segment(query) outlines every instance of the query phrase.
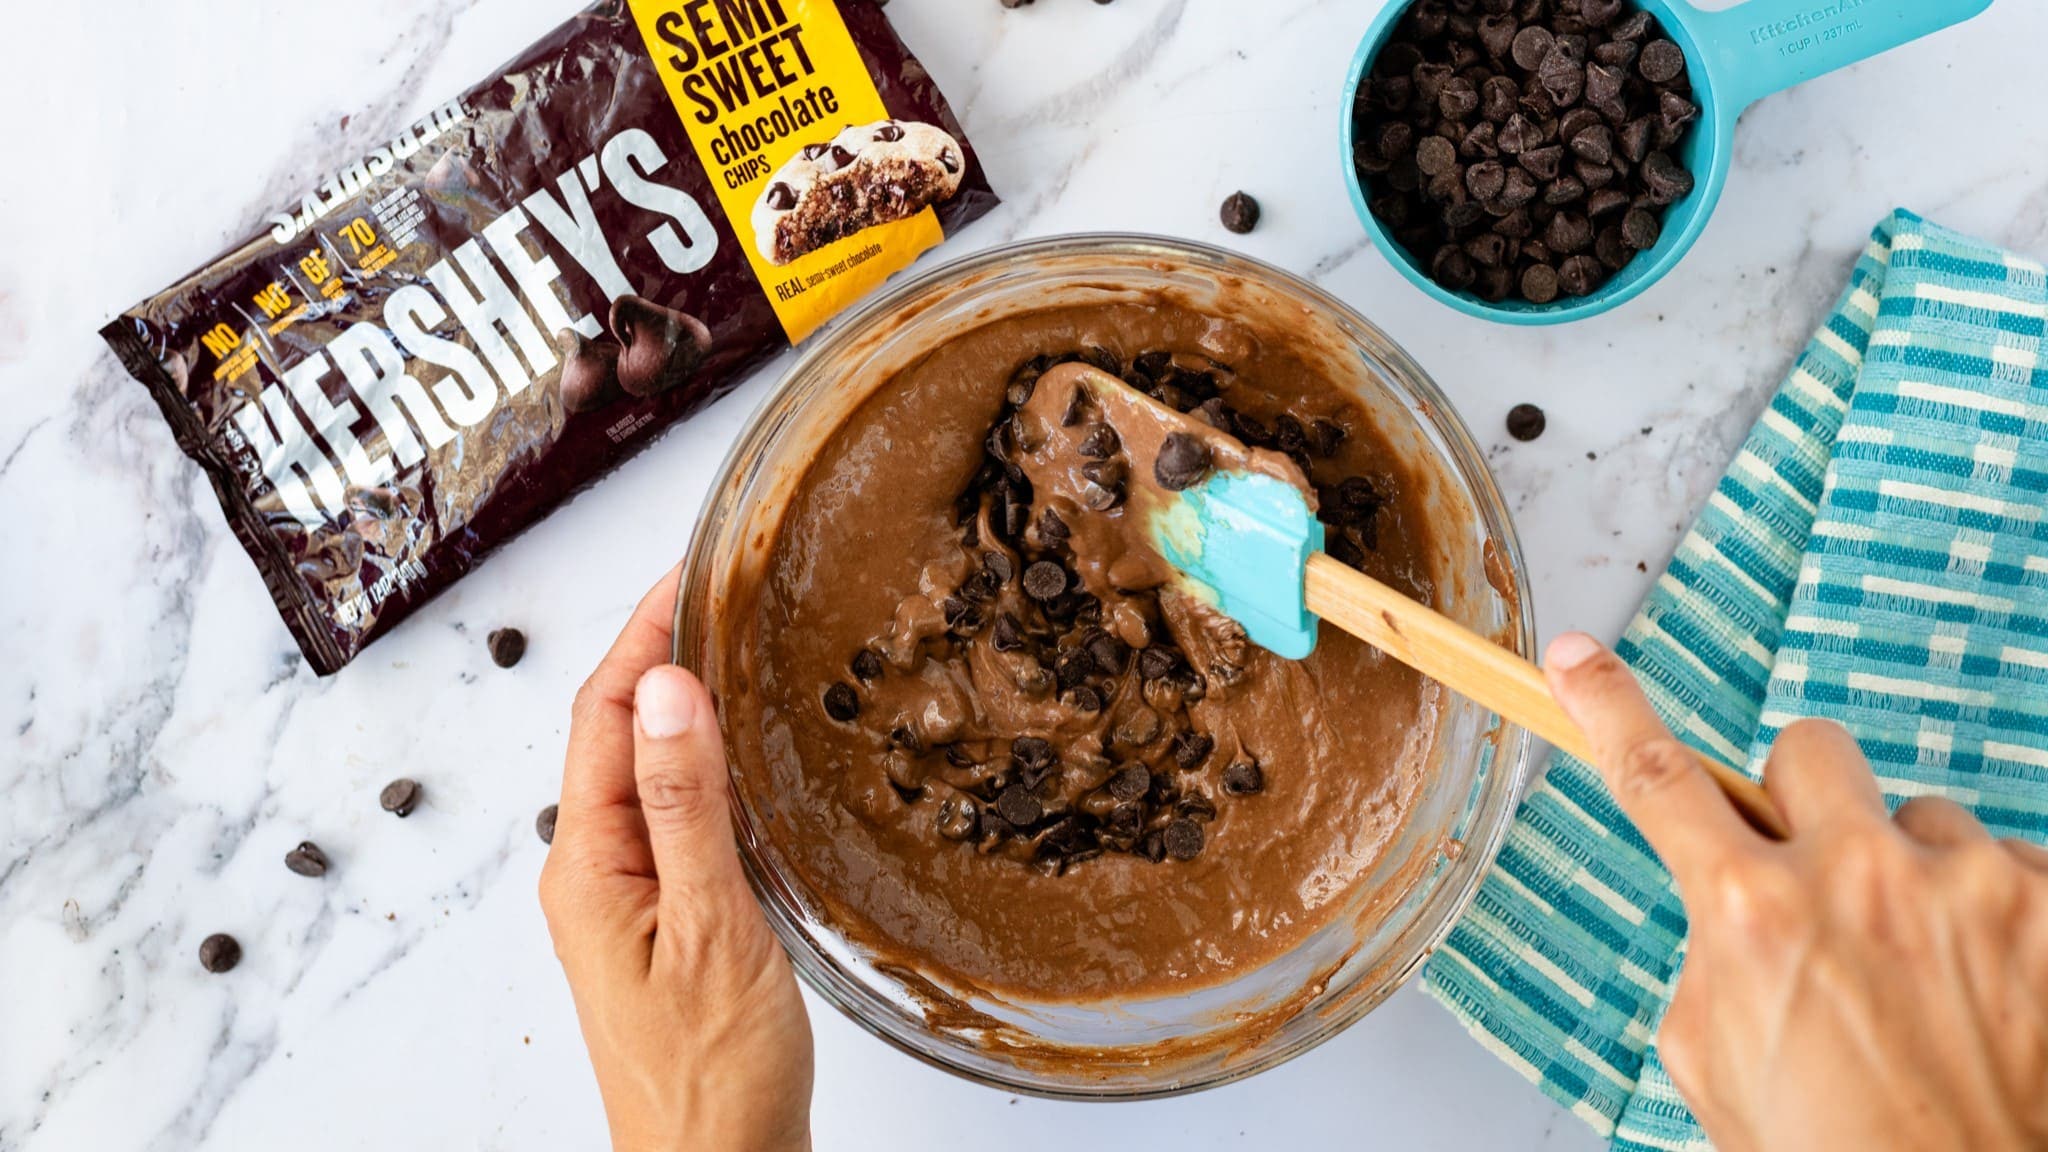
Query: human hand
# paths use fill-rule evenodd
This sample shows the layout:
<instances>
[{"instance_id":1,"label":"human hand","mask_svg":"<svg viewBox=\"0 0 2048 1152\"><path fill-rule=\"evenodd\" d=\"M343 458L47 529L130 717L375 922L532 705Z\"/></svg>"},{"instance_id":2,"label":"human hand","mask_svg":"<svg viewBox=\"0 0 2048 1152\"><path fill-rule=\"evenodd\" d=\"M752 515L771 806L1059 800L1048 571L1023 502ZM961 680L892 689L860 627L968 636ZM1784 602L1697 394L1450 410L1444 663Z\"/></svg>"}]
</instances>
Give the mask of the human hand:
<instances>
[{"instance_id":1,"label":"human hand","mask_svg":"<svg viewBox=\"0 0 2048 1152\"><path fill-rule=\"evenodd\" d=\"M540 883L540 901L571 990L608 1117L614 1151L802 1152L808 1148L813 1051L808 1019L788 961L754 899L735 851L728 806L728 776L713 701L695 677L669 663L679 570L670 572L641 602L617 642L576 696L555 837Z\"/></svg>"},{"instance_id":2,"label":"human hand","mask_svg":"<svg viewBox=\"0 0 2048 1152\"><path fill-rule=\"evenodd\" d=\"M1942 798L1914 798L1889 819L1871 768L1848 732L1834 723L1802 720L1781 732L1766 766L1765 784L1793 829L1789 841L1773 843L1752 830L1655 714L1628 668L1587 636L1566 635L1550 645L1545 670L1560 703L1587 732L1610 791L1672 873L1688 911L1688 954L1658 1039L1665 1066L1707 1133L1722 1152L2040 1149L2048 1146L2048 852L2019 842L1997 840L1966 810Z\"/></svg>"}]
</instances>

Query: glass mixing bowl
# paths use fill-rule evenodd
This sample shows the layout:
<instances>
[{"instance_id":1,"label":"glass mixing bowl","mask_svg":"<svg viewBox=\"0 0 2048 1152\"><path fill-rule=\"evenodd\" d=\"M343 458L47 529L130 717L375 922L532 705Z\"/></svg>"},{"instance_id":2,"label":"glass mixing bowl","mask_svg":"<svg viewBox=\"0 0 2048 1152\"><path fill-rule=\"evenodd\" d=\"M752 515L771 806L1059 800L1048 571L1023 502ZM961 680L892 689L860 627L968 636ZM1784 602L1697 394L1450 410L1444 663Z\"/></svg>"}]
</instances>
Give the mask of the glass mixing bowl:
<instances>
[{"instance_id":1,"label":"glass mixing bowl","mask_svg":"<svg viewBox=\"0 0 2048 1152\"><path fill-rule=\"evenodd\" d=\"M954 989L867 956L839 933L763 831L743 781L734 779L733 819L746 869L769 920L805 981L864 1028L929 1063L1004 1090L1075 1099L1137 1099L1188 1092L1243 1078L1307 1051L1362 1017L1411 975L1464 911L1499 848L1530 768L1529 736L1474 704L1449 696L1428 759L1428 776L1405 827L1334 918L1293 950L1226 983L1169 996L1098 1004L1010 1002L985 993ZM1012 244L933 269L891 290L816 341L747 426L715 481L687 557L678 608L675 658L720 692L727 601L737 581L757 573L775 544L781 508L811 463L813 448L892 375L958 331L1018 313L1167 293L1202 312L1286 327L1303 335L1305 356L1330 385L1356 398L1411 465L1425 491L1438 540L1435 607L1520 654L1534 648L1527 580L1509 516L1478 448L1442 393L1398 345L1351 309L1303 280L1244 257L1184 241L1092 234Z\"/></svg>"}]
</instances>

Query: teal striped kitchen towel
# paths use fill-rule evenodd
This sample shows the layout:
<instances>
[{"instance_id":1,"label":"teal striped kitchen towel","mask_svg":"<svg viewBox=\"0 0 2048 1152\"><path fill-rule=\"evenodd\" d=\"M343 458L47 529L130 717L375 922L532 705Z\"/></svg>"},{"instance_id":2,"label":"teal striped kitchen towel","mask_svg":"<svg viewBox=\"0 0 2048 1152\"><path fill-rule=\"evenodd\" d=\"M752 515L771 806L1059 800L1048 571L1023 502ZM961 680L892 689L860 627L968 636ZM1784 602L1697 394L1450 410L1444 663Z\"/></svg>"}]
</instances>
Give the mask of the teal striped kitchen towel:
<instances>
[{"instance_id":1,"label":"teal striped kitchen towel","mask_svg":"<svg viewBox=\"0 0 2048 1152\"><path fill-rule=\"evenodd\" d=\"M1617 647L1674 731L1696 747L1757 772L1777 733L1800 717L1829 717L1848 726L1871 758L1892 805L1919 794L1944 794L1973 809L1997 834L2048 842L2048 369L2042 362L2048 294L2043 265L1898 211L1877 228L1834 312L1814 335ZM1426 967L1425 984L1492 1051L1622 1148L1676 1150L1709 1146L1659 1061L1655 1036L1683 954L1687 920L1667 873L1585 763L1560 754L1526 803L1473 907Z\"/></svg>"}]
</instances>

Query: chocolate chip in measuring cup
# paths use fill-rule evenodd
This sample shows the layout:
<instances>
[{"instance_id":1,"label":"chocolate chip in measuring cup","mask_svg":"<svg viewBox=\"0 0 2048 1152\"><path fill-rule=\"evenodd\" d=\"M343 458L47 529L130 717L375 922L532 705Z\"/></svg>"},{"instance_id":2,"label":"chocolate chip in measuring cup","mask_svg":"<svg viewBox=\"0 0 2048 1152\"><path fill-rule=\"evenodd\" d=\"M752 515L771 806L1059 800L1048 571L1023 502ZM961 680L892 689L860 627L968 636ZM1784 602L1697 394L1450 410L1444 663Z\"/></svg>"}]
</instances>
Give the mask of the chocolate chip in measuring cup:
<instances>
[{"instance_id":1,"label":"chocolate chip in measuring cup","mask_svg":"<svg viewBox=\"0 0 2048 1152\"><path fill-rule=\"evenodd\" d=\"M1183 491L1196 486L1207 474L1212 463L1209 446L1196 436L1183 432L1173 432L1166 437L1155 461L1154 476L1162 486L1172 491Z\"/></svg>"},{"instance_id":2,"label":"chocolate chip in measuring cup","mask_svg":"<svg viewBox=\"0 0 2048 1152\"><path fill-rule=\"evenodd\" d=\"M1667 39L1657 39L1643 45L1638 57L1637 68L1642 77L1654 84L1666 84L1677 79L1686 67L1683 51L1674 42Z\"/></svg>"}]
</instances>

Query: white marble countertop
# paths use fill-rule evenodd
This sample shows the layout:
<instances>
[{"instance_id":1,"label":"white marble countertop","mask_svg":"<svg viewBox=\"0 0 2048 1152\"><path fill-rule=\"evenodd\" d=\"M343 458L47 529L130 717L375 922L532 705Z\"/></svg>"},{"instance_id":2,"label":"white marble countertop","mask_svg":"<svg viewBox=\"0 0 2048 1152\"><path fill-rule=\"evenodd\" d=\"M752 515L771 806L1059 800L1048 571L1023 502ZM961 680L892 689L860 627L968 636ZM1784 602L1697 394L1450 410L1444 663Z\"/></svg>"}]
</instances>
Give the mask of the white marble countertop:
<instances>
[{"instance_id":1,"label":"white marble countertop","mask_svg":"<svg viewBox=\"0 0 2048 1152\"><path fill-rule=\"evenodd\" d=\"M382 0L286 5L247 0L112 0L96 5L17 4L1 20L17 53L0 75L0 154L0 505L10 509L0 582L0 1150L589 1148L602 1143L602 1120L568 998L536 908L534 815L556 792L570 696L639 594L679 556L723 446L780 372L774 367L520 540L337 677L319 682L303 665L206 487L149 401L93 336L102 321L243 235L271 206L497 63L567 14L575 0ZM1544 625L1617 632L1844 276L1869 227L1896 204L2048 257L2047 5L2007 0L1972 24L1761 104L1745 118L1721 212L1679 272L1619 312L1563 329L1514 331L1453 315L1396 278L1350 216L1334 142L1341 78L1377 0L1046 0L1013 12L990 0L894 0L890 13L952 98L1008 203L945 250L949 256L1019 236L1097 229L1147 229L1229 244L1312 277L1376 319L1439 380L1479 435L1516 510ZM1146 1106L1076 1106L1012 1099L915 1065L814 1001L820 1056L816 1125L823 1150L1040 1147L1590 1149L1599 1141L1471 1043L1437 1006L1410 989L1325 1048L1247 1084ZM402 770L427 782L426 807L403 823L377 810L376 789ZM1217 227L1217 203L1240 187L1264 201L1265 224L1241 239ZM530 631L531 655L509 673L490 666L481 636L506 622ZM225 978L200 971L197 942L217 929L240 936L248 959ZM307 836L328 847L337 868L320 884L289 875L280 857ZM1507 441L1502 414L1519 400L1546 407L1551 431L1532 445Z\"/></svg>"}]
</instances>

